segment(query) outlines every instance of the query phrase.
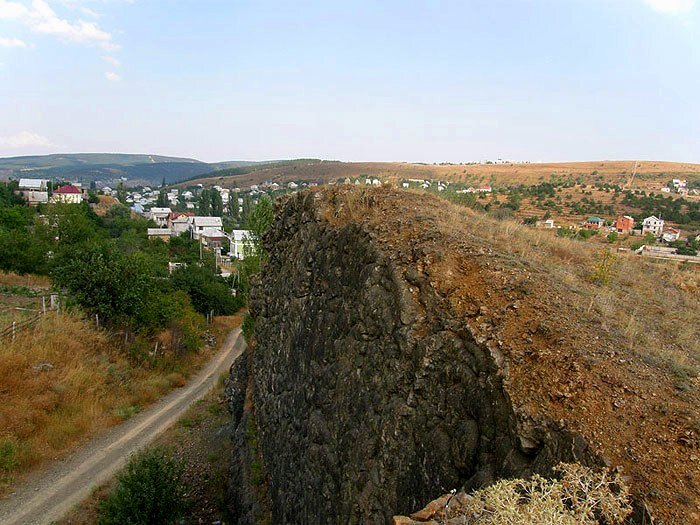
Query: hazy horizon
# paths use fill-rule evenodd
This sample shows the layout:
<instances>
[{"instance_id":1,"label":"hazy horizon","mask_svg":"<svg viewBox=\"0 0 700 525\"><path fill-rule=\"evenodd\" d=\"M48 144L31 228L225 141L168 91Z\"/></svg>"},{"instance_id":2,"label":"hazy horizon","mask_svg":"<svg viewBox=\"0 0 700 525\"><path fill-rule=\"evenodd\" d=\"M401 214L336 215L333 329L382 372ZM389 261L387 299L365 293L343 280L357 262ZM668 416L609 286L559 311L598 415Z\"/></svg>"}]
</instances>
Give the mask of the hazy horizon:
<instances>
[{"instance_id":1,"label":"hazy horizon","mask_svg":"<svg viewBox=\"0 0 700 525\"><path fill-rule=\"evenodd\" d=\"M612 159L700 162L700 105L695 102L700 85L700 8L695 0L574 0L488 1L428 3L413 1L290 4L283 2L138 2L134 0L0 0L0 157L76 152L142 153L193 158L207 162L301 158L372 162L471 162L501 158L516 161L568 162Z\"/></svg>"}]
</instances>

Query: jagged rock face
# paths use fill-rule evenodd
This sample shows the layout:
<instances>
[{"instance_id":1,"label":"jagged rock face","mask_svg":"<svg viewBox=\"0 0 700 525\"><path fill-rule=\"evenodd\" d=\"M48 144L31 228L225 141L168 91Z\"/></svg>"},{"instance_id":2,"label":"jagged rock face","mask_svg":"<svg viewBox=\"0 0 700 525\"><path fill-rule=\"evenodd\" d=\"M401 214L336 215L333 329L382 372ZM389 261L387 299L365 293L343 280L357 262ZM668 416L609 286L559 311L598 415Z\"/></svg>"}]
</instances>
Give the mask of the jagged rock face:
<instances>
[{"instance_id":1,"label":"jagged rock face","mask_svg":"<svg viewBox=\"0 0 700 525\"><path fill-rule=\"evenodd\" d=\"M395 264L370 233L353 224L335 226L321 218L313 193L304 193L286 201L265 241L271 255L250 298L256 337L249 368L240 365L233 372L229 398L238 426L236 443L245 446L242 384L247 385L250 407L257 423L258 447L266 469L273 523L387 523L393 514L408 513L451 489L480 487L501 476L525 476L536 471L547 475L558 461L598 462L582 440L548 422L534 423L515 413L502 384L503 371L494 350L476 342L469 330L450 315L449 306L415 267ZM231 509L244 522L251 522L245 487L238 468L232 480ZM240 466L245 451L237 450L233 463Z\"/></svg>"}]
</instances>

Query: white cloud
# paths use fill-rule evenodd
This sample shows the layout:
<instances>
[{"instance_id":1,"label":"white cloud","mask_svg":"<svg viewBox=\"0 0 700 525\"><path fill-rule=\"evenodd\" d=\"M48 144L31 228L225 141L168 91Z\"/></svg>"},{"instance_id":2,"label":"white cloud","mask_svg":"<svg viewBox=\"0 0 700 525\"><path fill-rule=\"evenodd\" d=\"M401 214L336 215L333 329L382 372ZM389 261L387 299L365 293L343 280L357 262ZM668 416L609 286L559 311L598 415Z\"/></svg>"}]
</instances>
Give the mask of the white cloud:
<instances>
[{"instance_id":1,"label":"white cloud","mask_svg":"<svg viewBox=\"0 0 700 525\"><path fill-rule=\"evenodd\" d=\"M80 10L83 14L92 18L99 18L100 16L101 15L97 12L89 8L85 7L81 7Z\"/></svg>"},{"instance_id":2,"label":"white cloud","mask_svg":"<svg viewBox=\"0 0 700 525\"><path fill-rule=\"evenodd\" d=\"M686 13L692 11L697 0L645 0L645 2L649 7L660 12L674 14Z\"/></svg>"},{"instance_id":3,"label":"white cloud","mask_svg":"<svg viewBox=\"0 0 700 525\"><path fill-rule=\"evenodd\" d=\"M4 146L13 149L17 149L31 147L43 146L45 147L53 145L49 139L39 134L27 131L22 131L14 135L0 137L0 146Z\"/></svg>"},{"instance_id":4,"label":"white cloud","mask_svg":"<svg viewBox=\"0 0 700 525\"><path fill-rule=\"evenodd\" d=\"M120 62L117 58L110 56L102 56L103 60L109 64L116 68L120 67L121 63Z\"/></svg>"},{"instance_id":5,"label":"white cloud","mask_svg":"<svg viewBox=\"0 0 700 525\"><path fill-rule=\"evenodd\" d=\"M33 0L30 5L16 1L0 0L0 19L15 20L26 25L34 32L54 36L61 39L87 45L97 45L108 51L116 50L120 47L112 41L112 35L99 27L97 23L85 21L81 19L73 21L60 18L45 0Z\"/></svg>"},{"instance_id":6,"label":"white cloud","mask_svg":"<svg viewBox=\"0 0 700 525\"><path fill-rule=\"evenodd\" d=\"M0 37L0 47L11 48L27 48L28 46L26 42L17 38L6 38Z\"/></svg>"},{"instance_id":7,"label":"white cloud","mask_svg":"<svg viewBox=\"0 0 700 525\"><path fill-rule=\"evenodd\" d=\"M105 78L109 81L113 82L117 82L122 80L122 78L119 74L115 72L110 71L105 73Z\"/></svg>"}]
</instances>

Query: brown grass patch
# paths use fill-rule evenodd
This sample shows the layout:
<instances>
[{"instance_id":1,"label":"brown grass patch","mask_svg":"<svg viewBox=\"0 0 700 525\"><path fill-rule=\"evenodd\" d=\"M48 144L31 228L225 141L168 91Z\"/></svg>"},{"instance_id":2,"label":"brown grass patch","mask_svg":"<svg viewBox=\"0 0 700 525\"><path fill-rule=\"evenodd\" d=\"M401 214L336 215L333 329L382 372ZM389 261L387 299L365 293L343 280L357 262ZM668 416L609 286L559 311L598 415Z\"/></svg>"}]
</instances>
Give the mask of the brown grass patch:
<instances>
[{"instance_id":1,"label":"brown grass patch","mask_svg":"<svg viewBox=\"0 0 700 525\"><path fill-rule=\"evenodd\" d=\"M51 282L48 277L28 274L29 275L21 275L11 272L0 272L0 284L7 286L22 286L32 288L50 288Z\"/></svg>"},{"instance_id":2,"label":"brown grass patch","mask_svg":"<svg viewBox=\"0 0 700 525\"><path fill-rule=\"evenodd\" d=\"M96 330L92 324L75 316L50 314L31 332L25 332L14 342L0 344L0 495L7 492L14 480L45 461L59 457L78 446L97 433L132 416L173 388L183 386L190 375L217 350L206 347L197 353L178 358L168 355L148 368L132 364L114 345L106 332ZM237 315L230 318L215 320L214 332L219 343L229 327L235 325Z\"/></svg>"}]
</instances>

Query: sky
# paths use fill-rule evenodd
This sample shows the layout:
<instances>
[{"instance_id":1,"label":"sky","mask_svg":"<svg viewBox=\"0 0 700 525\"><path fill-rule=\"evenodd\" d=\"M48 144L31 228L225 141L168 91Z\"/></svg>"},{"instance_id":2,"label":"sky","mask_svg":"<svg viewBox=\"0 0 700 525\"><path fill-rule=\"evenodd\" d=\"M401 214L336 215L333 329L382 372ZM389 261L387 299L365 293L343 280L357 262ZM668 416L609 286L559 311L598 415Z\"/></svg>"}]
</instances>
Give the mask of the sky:
<instances>
[{"instance_id":1,"label":"sky","mask_svg":"<svg viewBox=\"0 0 700 525\"><path fill-rule=\"evenodd\" d=\"M466 162L502 158L520 162L625 159L700 162L700 0L299 0L293 1L197 0L0 0L0 156L76 152L146 153L197 158L204 161L281 159L308 157L352 161Z\"/></svg>"}]
</instances>

